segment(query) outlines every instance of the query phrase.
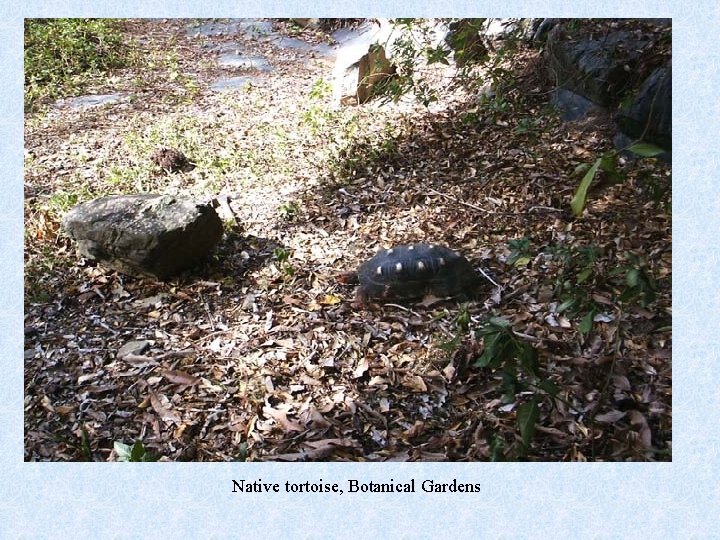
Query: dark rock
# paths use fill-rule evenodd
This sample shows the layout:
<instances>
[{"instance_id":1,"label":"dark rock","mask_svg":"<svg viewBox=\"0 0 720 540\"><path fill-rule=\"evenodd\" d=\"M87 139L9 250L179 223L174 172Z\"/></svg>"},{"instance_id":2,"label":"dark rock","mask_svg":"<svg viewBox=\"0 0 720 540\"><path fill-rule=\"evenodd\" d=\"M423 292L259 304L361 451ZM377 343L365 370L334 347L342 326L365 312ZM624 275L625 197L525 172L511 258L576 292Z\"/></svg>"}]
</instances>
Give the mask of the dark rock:
<instances>
[{"instance_id":1,"label":"dark rock","mask_svg":"<svg viewBox=\"0 0 720 540\"><path fill-rule=\"evenodd\" d=\"M532 28L532 42L539 44L543 44L547 38L550 31L555 27L559 20L555 18L542 18L540 19L535 19Z\"/></svg>"},{"instance_id":2,"label":"dark rock","mask_svg":"<svg viewBox=\"0 0 720 540\"><path fill-rule=\"evenodd\" d=\"M563 121L574 121L592 114L596 114L603 111L603 109L585 97L563 88L556 88L551 95L551 102L559 111Z\"/></svg>"},{"instance_id":3,"label":"dark rock","mask_svg":"<svg viewBox=\"0 0 720 540\"><path fill-rule=\"evenodd\" d=\"M570 40L563 25L557 25L549 33L546 50L546 55L551 75L557 82L558 86L572 91L583 96L600 105L611 105L619 101L624 92L638 82L634 78L637 72L636 67L649 41L637 37L629 31L614 31L595 37L578 37Z\"/></svg>"},{"instance_id":4,"label":"dark rock","mask_svg":"<svg viewBox=\"0 0 720 540\"><path fill-rule=\"evenodd\" d=\"M149 275L162 279L166 279L190 267L209 254L222 236L223 224L210 204L198 204L190 199L152 194L134 194L99 198L79 205L70 210L63 219L63 226L71 238L77 241L79 253L85 257L102 261L118 271L132 275Z\"/></svg>"},{"instance_id":5,"label":"dark rock","mask_svg":"<svg viewBox=\"0 0 720 540\"><path fill-rule=\"evenodd\" d=\"M671 64L664 67L656 69L643 83L639 91L631 104L621 110L617 118L618 125L623 133L635 140L641 139L654 144L666 150L671 150L672 142L672 77Z\"/></svg>"}]
</instances>

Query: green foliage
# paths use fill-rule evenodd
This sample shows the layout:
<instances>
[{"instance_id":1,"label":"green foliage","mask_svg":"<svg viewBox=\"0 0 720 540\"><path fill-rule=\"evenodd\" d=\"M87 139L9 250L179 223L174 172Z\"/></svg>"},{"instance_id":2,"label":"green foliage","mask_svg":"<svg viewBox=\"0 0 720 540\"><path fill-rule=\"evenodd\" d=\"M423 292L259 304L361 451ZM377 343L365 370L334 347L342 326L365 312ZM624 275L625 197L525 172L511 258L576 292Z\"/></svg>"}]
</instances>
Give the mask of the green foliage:
<instances>
[{"instance_id":1,"label":"green foliage","mask_svg":"<svg viewBox=\"0 0 720 540\"><path fill-rule=\"evenodd\" d=\"M617 161L619 154L618 150L613 149L606 152L591 165L587 164L582 164L576 168L575 173L584 175L570 204L572 211L576 217L580 217L585 207L589 187L597 175L598 171L603 171L612 181L620 181L625 177L617 172ZM635 143L625 149L641 157L654 157L664 152L664 150L654 145L647 143Z\"/></svg>"},{"instance_id":2,"label":"green foliage","mask_svg":"<svg viewBox=\"0 0 720 540\"><path fill-rule=\"evenodd\" d=\"M438 347L446 353L448 354L452 354L456 352L460 346L462 342L462 335L458 333L451 339L446 341L442 341L438 343Z\"/></svg>"},{"instance_id":3,"label":"green foliage","mask_svg":"<svg viewBox=\"0 0 720 540\"><path fill-rule=\"evenodd\" d=\"M323 79L317 79L313 84L313 86L309 94L310 99L315 100L322 100L326 99L331 96L332 92L332 85L328 82Z\"/></svg>"},{"instance_id":4,"label":"green foliage","mask_svg":"<svg viewBox=\"0 0 720 540\"><path fill-rule=\"evenodd\" d=\"M81 440L79 449L81 454L84 461L92 461L92 453L89 433L83 423L81 426Z\"/></svg>"},{"instance_id":5,"label":"green foliage","mask_svg":"<svg viewBox=\"0 0 720 540\"><path fill-rule=\"evenodd\" d=\"M389 124L379 133L367 134L357 134L357 123L354 119L345 126L347 135L350 140L349 144L330 157L329 166L334 175L341 178L352 177L361 171L363 172L374 163L390 161L399 153L397 129Z\"/></svg>"},{"instance_id":6,"label":"green foliage","mask_svg":"<svg viewBox=\"0 0 720 540\"><path fill-rule=\"evenodd\" d=\"M323 130L333 130L337 128L342 115L340 111L333 110L327 106L326 102L332 93L332 87L328 82L323 79L318 79L314 84L308 96L313 103L305 110L301 114L301 121L310 128L312 134L316 135Z\"/></svg>"},{"instance_id":7,"label":"green foliage","mask_svg":"<svg viewBox=\"0 0 720 540\"><path fill-rule=\"evenodd\" d=\"M159 457L147 451L144 446L140 441L136 441L132 446L118 441L114 442L114 449L118 457L118 461L127 462L152 462L157 461Z\"/></svg>"},{"instance_id":8,"label":"green foliage","mask_svg":"<svg viewBox=\"0 0 720 540\"><path fill-rule=\"evenodd\" d=\"M459 329L463 331L467 330L471 321L471 316L467 304L463 304L459 309L456 318L456 323Z\"/></svg>"},{"instance_id":9,"label":"green foliage","mask_svg":"<svg viewBox=\"0 0 720 540\"><path fill-rule=\"evenodd\" d=\"M498 95L515 84L511 72L506 66L506 62L517 50L521 28L506 33L500 45L491 51L482 31L487 19L479 18L454 18L434 19L431 26L425 19L399 18L392 21L398 36L393 42L393 61L397 70L396 76L390 79L383 91L388 98L397 101L403 94L412 93L418 101L427 106L438 99L437 91L433 89L422 74L425 67L435 64L449 65L451 56L457 69L452 84L469 88L480 86L490 80ZM437 43L436 27L439 23L451 30L444 41ZM496 103L493 96L489 101L490 106L504 107L508 105L501 97Z\"/></svg>"},{"instance_id":10,"label":"green foliage","mask_svg":"<svg viewBox=\"0 0 720 540\"><path fill-rule=\"evenodd\" d=\"M588 334L592 329L596 316L603 311L603 307L595 300L598 290L603 289L621 292L613 294L613 299L621 304L633 304L646 307L655 301L658 288L655 280L643 257L634 253L625 254L627 263L608 272L604 268L599 252L595 246L567 247L547 247L546 252L559 261L562 267L555 284L555 294L561 300L555 312L565 314L570 318L581 316L578 328L582 334Z\"/></svg>"},{"instance_id":11,"label":"green foliage","mask_svg":"<svg viewBox=\"0 0 720 540\"><path fill-rule=\"evenodd\" d=\"M287 277L291 277L295 274L295 269L289 261L291 254L291 252L281 247L276 247L273 251L273 255L278 263L281 269L286 275Z\"/></svg>"},{"instance_id":12,"label":"green foliage","mask_svg":"<svg viewBox=\"0 0 720 540\"><path fill-rule=\"evenodd\" d=\"M597 264L599 257L599 253L596 247L591 245L579 247L550 247L546 251L561 262L563 268L556 281L556 295L560 298L561 302L557 309L558 314L566 313L571 318L583 313L579 328L581 333L586 334L591 331L594 318L601 310L592 295L600 281L601 273Z\"/></svg>"},{"instance_id":13,"label":"green foliage","mask_svg":"<svg viewBox=\"0 0 720 540\"><path fill-rule=\"evenodd\" d=\"M597 159L589 169L588 169L580 183L576 192L570 204L572 210L575 216L577 217L581 216L585 206L588 189L604 161L603 157L605 157L609 154L615 154L614 150L606 154L602 157Z\"/></svg>"},{"instance_id":14,"label":"green foliage","mask_svg":"<svg viewBox=\"0 0 720 540\"><path fill-rule=\"evenodd\" d=\"M531 401L521 404L517 410L517 421L522 439L524 445L527 447L533 439L540 414L538 401L535 397Z\"/></svg>"},{"instance_id":15,"label":"green foliage","mask_svg":"<svg viewBox=\"0 0 720 540\"><path fill-rule=\"evenodd\" d=\"M501 437L496 436L491 439L490 444L490 460L493 462L500 462L505 461L506 447L505 442Z\"/></svg>"},{"instance_id":16,"label":"green foliage","mask_svg":"<svg viewBox=\"0 0 720 540\"><path fill-rule=\"evenodd\" d=\"M485 325L477 331L477 336L482 338L484 347L483 354L473 363L476 367L496 369L501 369L503 373L504 402L509 403L514 401L516 391L520 385L520 374L522 373L533 378L539 378L539 368L537 352L529 343L520 340L514 333L509 322L503 318L491 317Z\"/></svg>"},{"instance_id":17,"label":"green foliage","mask_svg":"<svg viewBox=\"0 0 720 540\"><path fill-rule=\"evenodd\" d=\"M517 423L523 445L521 453L525 451L533 438L540 413L538 396L546 394L556 397L560 390L550 381L541 376L537 350L528 343L520 339L513 331L509 322L503 318L491 317L477 332L477 337L482 339L484 348L482 354L474 363L475 367L499 370L501 375L502 402L507 403L515 402L517 393L531 391L533 395L530 401L518 405L516 416ZM496 461L504 458L504 444L497 440L491 447L492 460Z\"/></svg>"},{"instance_id":18,"label":"green foliage","mask_svg":"<svg viewBox=\"0 0 720 540\"><path fill-rule=\"evenodd\" d=\"M514 130L517 135L525 135L531 144L536 144L543 120L539 118L521 118L517 123Z\"/></svg>"},{"instance_id":19,"label":"green foliage","mask_svg":"<svg viewBox=\"0 0 720 540\"><path fill-rule=\"evenodd\" d=\"M526 266L532 259L532 255L530 251L530 239L524 236L523 238L510 240L508 246L511 252L506 261L509 264L518 267Z\"/></svg>"},{"instance_id":20,"label":"green foliage","mask_svg":"<svg viewBox=\"0 0 720 540\"><path fill-rule=\"evenodd\" d=\"M26 19L24 25L25 109L32 109L40 99L54 98L74 92L80 91L85 87L90 75L95 75L126 64L128 57L116 19Z\"/></svg>"},{"instance_id":21,"label":"green foliage","mask_svg":"<svg viewBox=\"0 0 720 540\"><path fill-rule=\"evenodd\" d=\"M629 264L622 266L614 271L613 274L624 274L624 285L618 299L622 303L636 303L643 307L646 307L656 300L657 285L644 259L633 253L629 253L628 258Z\"/></svg>"},{"instance_id":22,"label":"green foliage","mask_svg":"<svg viewBox=\"0 0 720 540\"><path fill-rule=\"evenodd\" d=\"M330 123L334 116L332 111L320 105L312 105L302 113L301 118L304 124L308 126L313 134L313 135L317 135L321 130L323 128Z\"/></svg>"},{"instance_id":23,"label":"green foliage","mask_svg":"<svg viewBox=\"0 0 720 540\"><path fill-rule=\"evenodd\" d=\"M488 59L489 55L488 50L482 42L480 35L483 26L486 20L485 18L470 18L455 20L448 25L451 31L448 37L447 43L452 50L455 61L459 66L463 66L482 62Z\"/></svg>"},{"instance_id":24,"label":"green foliage","mask_svg":"<svg viewBox=\"0 0 720 540\"><path fill-rule=\"evenodd\" d=\"M298 217L300 210L300 204L296 201L289 201L291 202L283 203L278 209L278 213L282 219L289 222L294 221Z\"/></svg>"},{"instance_id":25,"label":"green foliage","mask_svg":"<svg viewBox=\"0 0 720 540\"><path fill-rule=\"evenodd\" d=\"M636 143L627 148L627 150L639 156L644 157L655 157L665 152L663 149L651 144L647 143Z\"/></svg>"},{"instance_id":26,"label":"green foliage","mask_svg":"<svg viewBox=\"0 0 720 540\"><path fill-rule=\"evenodd\" d=\"M69 192L62 190L60 190L53 193L48 199L47 204L48 211L59 217L80 202L81 193L77 192Z\"/></svg>"}]
</instances>

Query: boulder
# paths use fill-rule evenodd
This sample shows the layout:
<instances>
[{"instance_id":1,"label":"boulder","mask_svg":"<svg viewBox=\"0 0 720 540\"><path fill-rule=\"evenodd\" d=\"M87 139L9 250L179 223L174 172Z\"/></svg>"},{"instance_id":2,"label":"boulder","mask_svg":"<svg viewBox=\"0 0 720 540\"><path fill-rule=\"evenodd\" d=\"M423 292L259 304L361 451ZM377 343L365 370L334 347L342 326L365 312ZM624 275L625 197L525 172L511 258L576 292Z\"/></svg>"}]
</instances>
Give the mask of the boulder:
<instances>
[{"instance_id":1,"label":"boulder","mask_svg":"<svg viewBox=\"0 0 720 540\"><path fill-rule=\"evenodd\" d=\"M605 111L603 109L585 97L563 88L555 88L551 94L551 102L557 109L563 121L573 121L593 115L597 115Z\"/></svg>"},{"instance_id":2,"label":"boulder","mask_svg":"<svg viewBox=\"0 0 720 540\"><path fill-rule=\"evenodd\" d=\"M640 139L655 144L663 149L670 150L672 143L672 76L671 65L669 62L666 66L655 69L643 83L631 103L620 111L617 117L617 123L621 131L632 139Z\"/></svg>"},{"instance_id":3,"label":"boulder","mask_svg":"<svg viewBox=\"0 0 720 540\"><path fill-rule=\"evenodd\" d=\"M628 31L615 31L597 36L580 36L574 39L569 39L564 25L556 25L549 33L545 51L551 78L557 81L557 85L587 98L597 104L604 106L614 105L624 92L640 82L634 78L637 73L637 66L649 41L638 37Z\"/></svg>"},{"instance_id":4,"label":"boulder","mask_svg":"<svg viewBox=\"0 0 720 540\"><path fill-rule=\"evenodd\" d=\"M101 261L117 271L132 275L148 275L163 280L171 277L192 266L210 253L222 236L223 228L222 222L210 204L199 204L190 199L153 194L134 194L104 197L83 203L71 209L63 219L63 228L77 243L79 253L85 257Z\"/></svg>"},{"instance_id":5,"label":"boulder","mask_svg":"<svg viewBox=\"0 0 720 540\"><path fill-rule=\"evenodd\" d=\"M547 38L548 34L558 23L561 19L551 18L538 18L533 20L531 28L532 30L531 42L533 43L542 45Z\"/></svg>"},{"instance_id":6,"label":"boulder","mask_svg":"<svg viewBox=\"0 0 720 540\"><path fill-rule=\"evenodd\" d=\"M546 19L535 32L537 36L543 26L551 26L545 46L545 57L548 69L557 85L552 94L552 101L565 121L596 118L603 122L613 116L618 130L613 137L615 147L622 151L639 139L654 144L667 151L658 158L671 162L672 126L672 82L671 59L661 60L670 54L664 44L670 39L671 21L667 19L644 19L640 21L610 20L604 27L596 27L589 33L574 20Z\"/></svg>"}]
</instances>

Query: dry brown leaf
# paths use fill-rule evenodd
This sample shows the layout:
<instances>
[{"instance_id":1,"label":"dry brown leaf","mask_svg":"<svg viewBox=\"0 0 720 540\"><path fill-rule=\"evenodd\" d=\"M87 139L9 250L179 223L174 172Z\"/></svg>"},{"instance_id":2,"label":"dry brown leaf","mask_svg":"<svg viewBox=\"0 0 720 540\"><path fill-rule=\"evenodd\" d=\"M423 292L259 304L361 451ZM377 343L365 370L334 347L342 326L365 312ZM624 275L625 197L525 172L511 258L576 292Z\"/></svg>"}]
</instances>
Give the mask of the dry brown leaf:
<instances>
[{"instance_id":1,"label":"dry brown leaf","mask_svg":"<svg viewBox=\"0 0 720 540\"><path fill-rule=\"evenodd\" d=\"M170 407L163 405L163 400L164 396L156 394L152 389L148 389L149 396L151 405L153 409L164 422L169 423L179 424L181 420L180 415ZM166 397L164 400L169 402Z\"/></svg>"},{"instance_id":2,"label":"dry brown leaf","mask_svg":"<svg viewBox=\"0 0 720 540\"><path fill-rule=\"evenodd\" d=\"M402 382L403 386L410 388L415 392L427 392L427 387L422 377L418 376L409 376L404 378Z\"/></svg>"},{"instance_id":3,"label":"dry brown leaf","mask_svg":"<svg viewBox=\"0 0 720 540\"><path fill-rule=\"evenodd\" d=\"M627 413L622 411L617 410L613 410L606 413L596 415L595 420L599 422L608 423L612 424L625 417Z\"/></svg>"},{"instance_id":4,"label":"dry brown leaf","mask_svg":"<svg viewBox=\"0 0 720 540\"><path fill-rule=\"evenodd\" d=\"M162 374L168 381L172 383L184 385L191 386L201 383L201 378L189 374L183 371L177 370L163 370Z\"/></svg>"},{"instance_id":5,"label":"dry brown leaf","mask_svg":"<svg viewBox=\"0 0 720 540\"><path fill-rule=\"evenodd\" d=\"M293 431L303 431L305 428L298 423L287 418L287 411L274 408L266 405L263 409L263 413L278 422L284 430Z\"/></svg>"}]
</instances>

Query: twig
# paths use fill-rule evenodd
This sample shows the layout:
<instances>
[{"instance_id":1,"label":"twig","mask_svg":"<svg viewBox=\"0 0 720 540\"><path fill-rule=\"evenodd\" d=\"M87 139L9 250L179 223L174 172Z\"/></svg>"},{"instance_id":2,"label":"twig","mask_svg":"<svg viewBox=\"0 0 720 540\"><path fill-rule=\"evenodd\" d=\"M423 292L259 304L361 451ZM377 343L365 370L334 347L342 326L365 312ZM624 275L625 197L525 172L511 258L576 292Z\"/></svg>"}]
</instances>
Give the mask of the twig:
<instances>
[{"instance_id":1,"label":"twig","mask_svg":"<svg viewBox=\"0 0 720 540\"><path fill-rule=\"evenodd\" d=\"M493 212L464 201L461 201L456 198L446 194L437 191L431 188L427 190L433 194L441 196L454 202L468 207L487 214L492 214Z\"/></svg>"},{"instance_id":2,"label":"twig","mask_svg":"<svg viewBox=\"0 0 720 540\"><path fill-rule=\"evenodd\" d=\"M562 213L563 211L562 209L554 208L555 207L541 206L534 206L530 208L529 207L528 212L531 212L537 210L543 210L549 212L558 212Z\"/></svg>"},{"instance_id":3,"label":"twig","mask_svg":"<svg viewBox=\"0 0 720 540\"><path fill-rule=\"evenodd\" d=\"M502 287L497 283L491 278L480 268L478 268L478 271L489 281L494 285L497 287Z\"/></svg>"},{"instance_id":4,"label":"twig","mask_svg":"<svg viewBox=\"0 0 720 540\"><path fill-rule=\"evenodd\" d=\"M387 303L383 305L385 306L394 307L400 309L409 313L416 316L420 316L418 314L410 309L398 304L391 303Z\"/></svg>"},{"instance_id":5,"label":"twig","mask_svg":"<svg viewBox=\"0 0 720 540\"><path fill-rule=\"evenodd\" d=\"M617 317L616 336L615 349L614 347L613 355L609 371L603 388L599 395L597 403L589 417L590 423L594 422L595 417L599 411L602 404L605 398L612 378L619 353L621 341L620 331L620 327L622 316L622 309L620 309Z\"/></svg>"},{"instance_id":6,"label":"twig","mask_svg":"<svg viewBox=\"0 0 720 540\"><path fill-rule=\"evenodd\" d=\"M557 343L564 343L560 340L546 337L539 337L515 331L512 331L515 335L523 339L528 341L540 343L544 342Z\"/></svg>"}]
</instances>

